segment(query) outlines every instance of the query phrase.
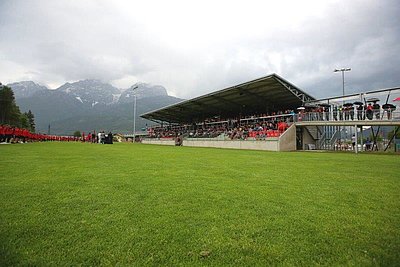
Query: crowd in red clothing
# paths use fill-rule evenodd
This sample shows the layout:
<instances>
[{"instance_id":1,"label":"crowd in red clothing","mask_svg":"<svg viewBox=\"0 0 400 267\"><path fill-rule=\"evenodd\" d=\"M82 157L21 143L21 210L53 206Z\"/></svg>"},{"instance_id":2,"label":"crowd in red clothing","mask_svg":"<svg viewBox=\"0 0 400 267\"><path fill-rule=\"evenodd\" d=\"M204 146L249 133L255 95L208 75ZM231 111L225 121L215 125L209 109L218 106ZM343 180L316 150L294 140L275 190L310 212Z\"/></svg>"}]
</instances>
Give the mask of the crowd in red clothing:
<instances>
[{"instance_id":1,"label":"crowd in red clothing","mask_svg":"<svg viewBox=\"0 0 400 267\"><path fill-rule=\"evenodd\" d=\"M78 141L78 138L69 136L63 136L49 135L37 133L33 133L25 129L10 126L6 125L0 125L0 143L16 143L23 142L46 141Z\"/></svg>"},{"instance_id":2,"label":"crowd in red clothing","mask_svg":"<svg viewBox=\"0 0 400 267\"><path fill-rule=\"evenodd\" d=\"M159 126L148 128L148 137L153 138L174 138L181 135L191 138L213 138L224 135L232 140L245 140L250 138L259 139L264 139L270 137L277 137L289 127L289 124L292 120L294 112L292 111L285 111L270 115L266 114L256 115L239 118L227 119L213 118L207 119L202 123L182 125L177 125Z\"/></svg>"}]
</instances>

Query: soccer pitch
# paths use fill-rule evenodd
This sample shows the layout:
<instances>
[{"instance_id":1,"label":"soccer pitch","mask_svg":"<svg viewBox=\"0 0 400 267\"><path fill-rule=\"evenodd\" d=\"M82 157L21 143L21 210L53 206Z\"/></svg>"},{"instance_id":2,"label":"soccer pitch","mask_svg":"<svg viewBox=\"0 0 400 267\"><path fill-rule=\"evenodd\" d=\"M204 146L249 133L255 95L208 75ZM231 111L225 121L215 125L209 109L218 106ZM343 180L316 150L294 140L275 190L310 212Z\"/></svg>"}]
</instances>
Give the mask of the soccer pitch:
<instances>
[{"instance_id":1,"label":"soccer pitch","mask_svg":"<svg viewBox=\"0 0 400 267\"><path fill-rule=\"evenodd\" d=\"M210 265L214 266L319 265L397 265L400 261L400 157L396 155L302 152L285 153L129 144L104 145L73 143L34 143L36 144L0 145L0 266L17 265L136 265L187 266Z\"/></svg>"}]
</instances>

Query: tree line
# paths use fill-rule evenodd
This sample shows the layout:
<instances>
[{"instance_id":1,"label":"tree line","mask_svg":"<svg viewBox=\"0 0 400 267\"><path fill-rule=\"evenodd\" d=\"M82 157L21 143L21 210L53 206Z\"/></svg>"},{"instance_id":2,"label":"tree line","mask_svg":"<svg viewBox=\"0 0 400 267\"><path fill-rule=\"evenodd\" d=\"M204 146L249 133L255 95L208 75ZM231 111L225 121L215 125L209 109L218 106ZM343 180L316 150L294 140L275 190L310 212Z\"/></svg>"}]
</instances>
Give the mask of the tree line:
<instances>
[{"instance_id":1,"label":"tree line","mask_svg":"<svg viewBox=\"0 0 400 267\"><path fill-rule=\"evenodd\" d=\"M0 125L7 125L20 128L26 129L33 133L35 130L34 114L30 111L22 113L19 107L16 103L14 93L10 87L5 86L0 83Z\"/></svg>"}]
</instances>

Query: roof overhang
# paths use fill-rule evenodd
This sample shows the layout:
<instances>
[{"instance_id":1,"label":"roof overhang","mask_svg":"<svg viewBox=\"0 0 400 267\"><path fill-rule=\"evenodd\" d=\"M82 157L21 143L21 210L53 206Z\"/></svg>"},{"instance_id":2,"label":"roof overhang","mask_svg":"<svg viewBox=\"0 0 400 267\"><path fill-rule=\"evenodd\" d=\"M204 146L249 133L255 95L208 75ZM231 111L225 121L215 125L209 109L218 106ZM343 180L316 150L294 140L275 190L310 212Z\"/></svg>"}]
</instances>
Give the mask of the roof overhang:
<instances>
[{"instance_id":1,"label":"roof overhang","mask_svg":"<svg viewBox=\"0 0 400 267\"><path fill-rule=\"evenodd\" d=\"M246 115L258 114L296 108L307 101L315 100L315 98L309 95L292 84L275 74L272 74L267 76L237 85L185 101L143 114L140 117L159 122L163 121L173 123L190 123L200 121L211 117L218 116L226 118L236 116L239 114Z\"/></svg>"}]
</instances>

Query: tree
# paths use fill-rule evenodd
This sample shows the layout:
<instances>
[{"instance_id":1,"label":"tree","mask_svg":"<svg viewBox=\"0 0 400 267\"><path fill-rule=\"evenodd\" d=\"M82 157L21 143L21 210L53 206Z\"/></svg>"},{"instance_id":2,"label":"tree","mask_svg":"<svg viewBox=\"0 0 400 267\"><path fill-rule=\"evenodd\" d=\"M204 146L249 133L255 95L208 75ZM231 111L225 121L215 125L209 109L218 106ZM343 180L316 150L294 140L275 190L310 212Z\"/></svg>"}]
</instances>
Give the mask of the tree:
<instances>
[{"instance_id":1,"label":"tree","mask_svg":"<svg viewBox=\"0 0 400 267\"><path fill-rule=\"evenodd\" d=\"M30 109L29 111L24 113L25 116L27 117L29 130L32 132L35 132L35 128L34 115L31 111Z\"/></svg>"},{"instance_id":2,"label":"tree","mask_svg":"<svg viewBox=\"0 0 400 267\"><path fill-rule=\"evenodd\" d=\"M0 124L8 124L8 125L27 129L32 132L35 132L35 127L34 116L31 110L25 113L21 113L19 108L16 103L14 93L10 87L4 86L0 84Z\"/></svg>"},{"instance_id":3,"label":"tree","mask_svg":"<svg viewBox=\"0 0 400 267\"><path fill-rule=\"evenodd\" d=\"M29 121L27 116L26 113L24 113L20 115L20 122L18 126L20 128L22 128L30 130Z\"/></svg>"},{"instance_id":4,"label":"tree","mask_svg":"<svg viewBox=\"0 0 400 267\"><path fill-rule=\"evenodd\" d=\"M81 132L79 131L75 131L73 134L74 137L81 137Z\"/></svg>"},{"instance_id":5,"label":"tree","mask_svg":"<svg viewBox=\"0 0 400 267\"><path fill-rule=\"evenodd\" d=\"M6 86L1 86L0 89L0 124L7 124L13 126L20 126L21 122L21 113L18 106L16 104L14 94L11 88Z\"/></svg>"}]
</instances>

